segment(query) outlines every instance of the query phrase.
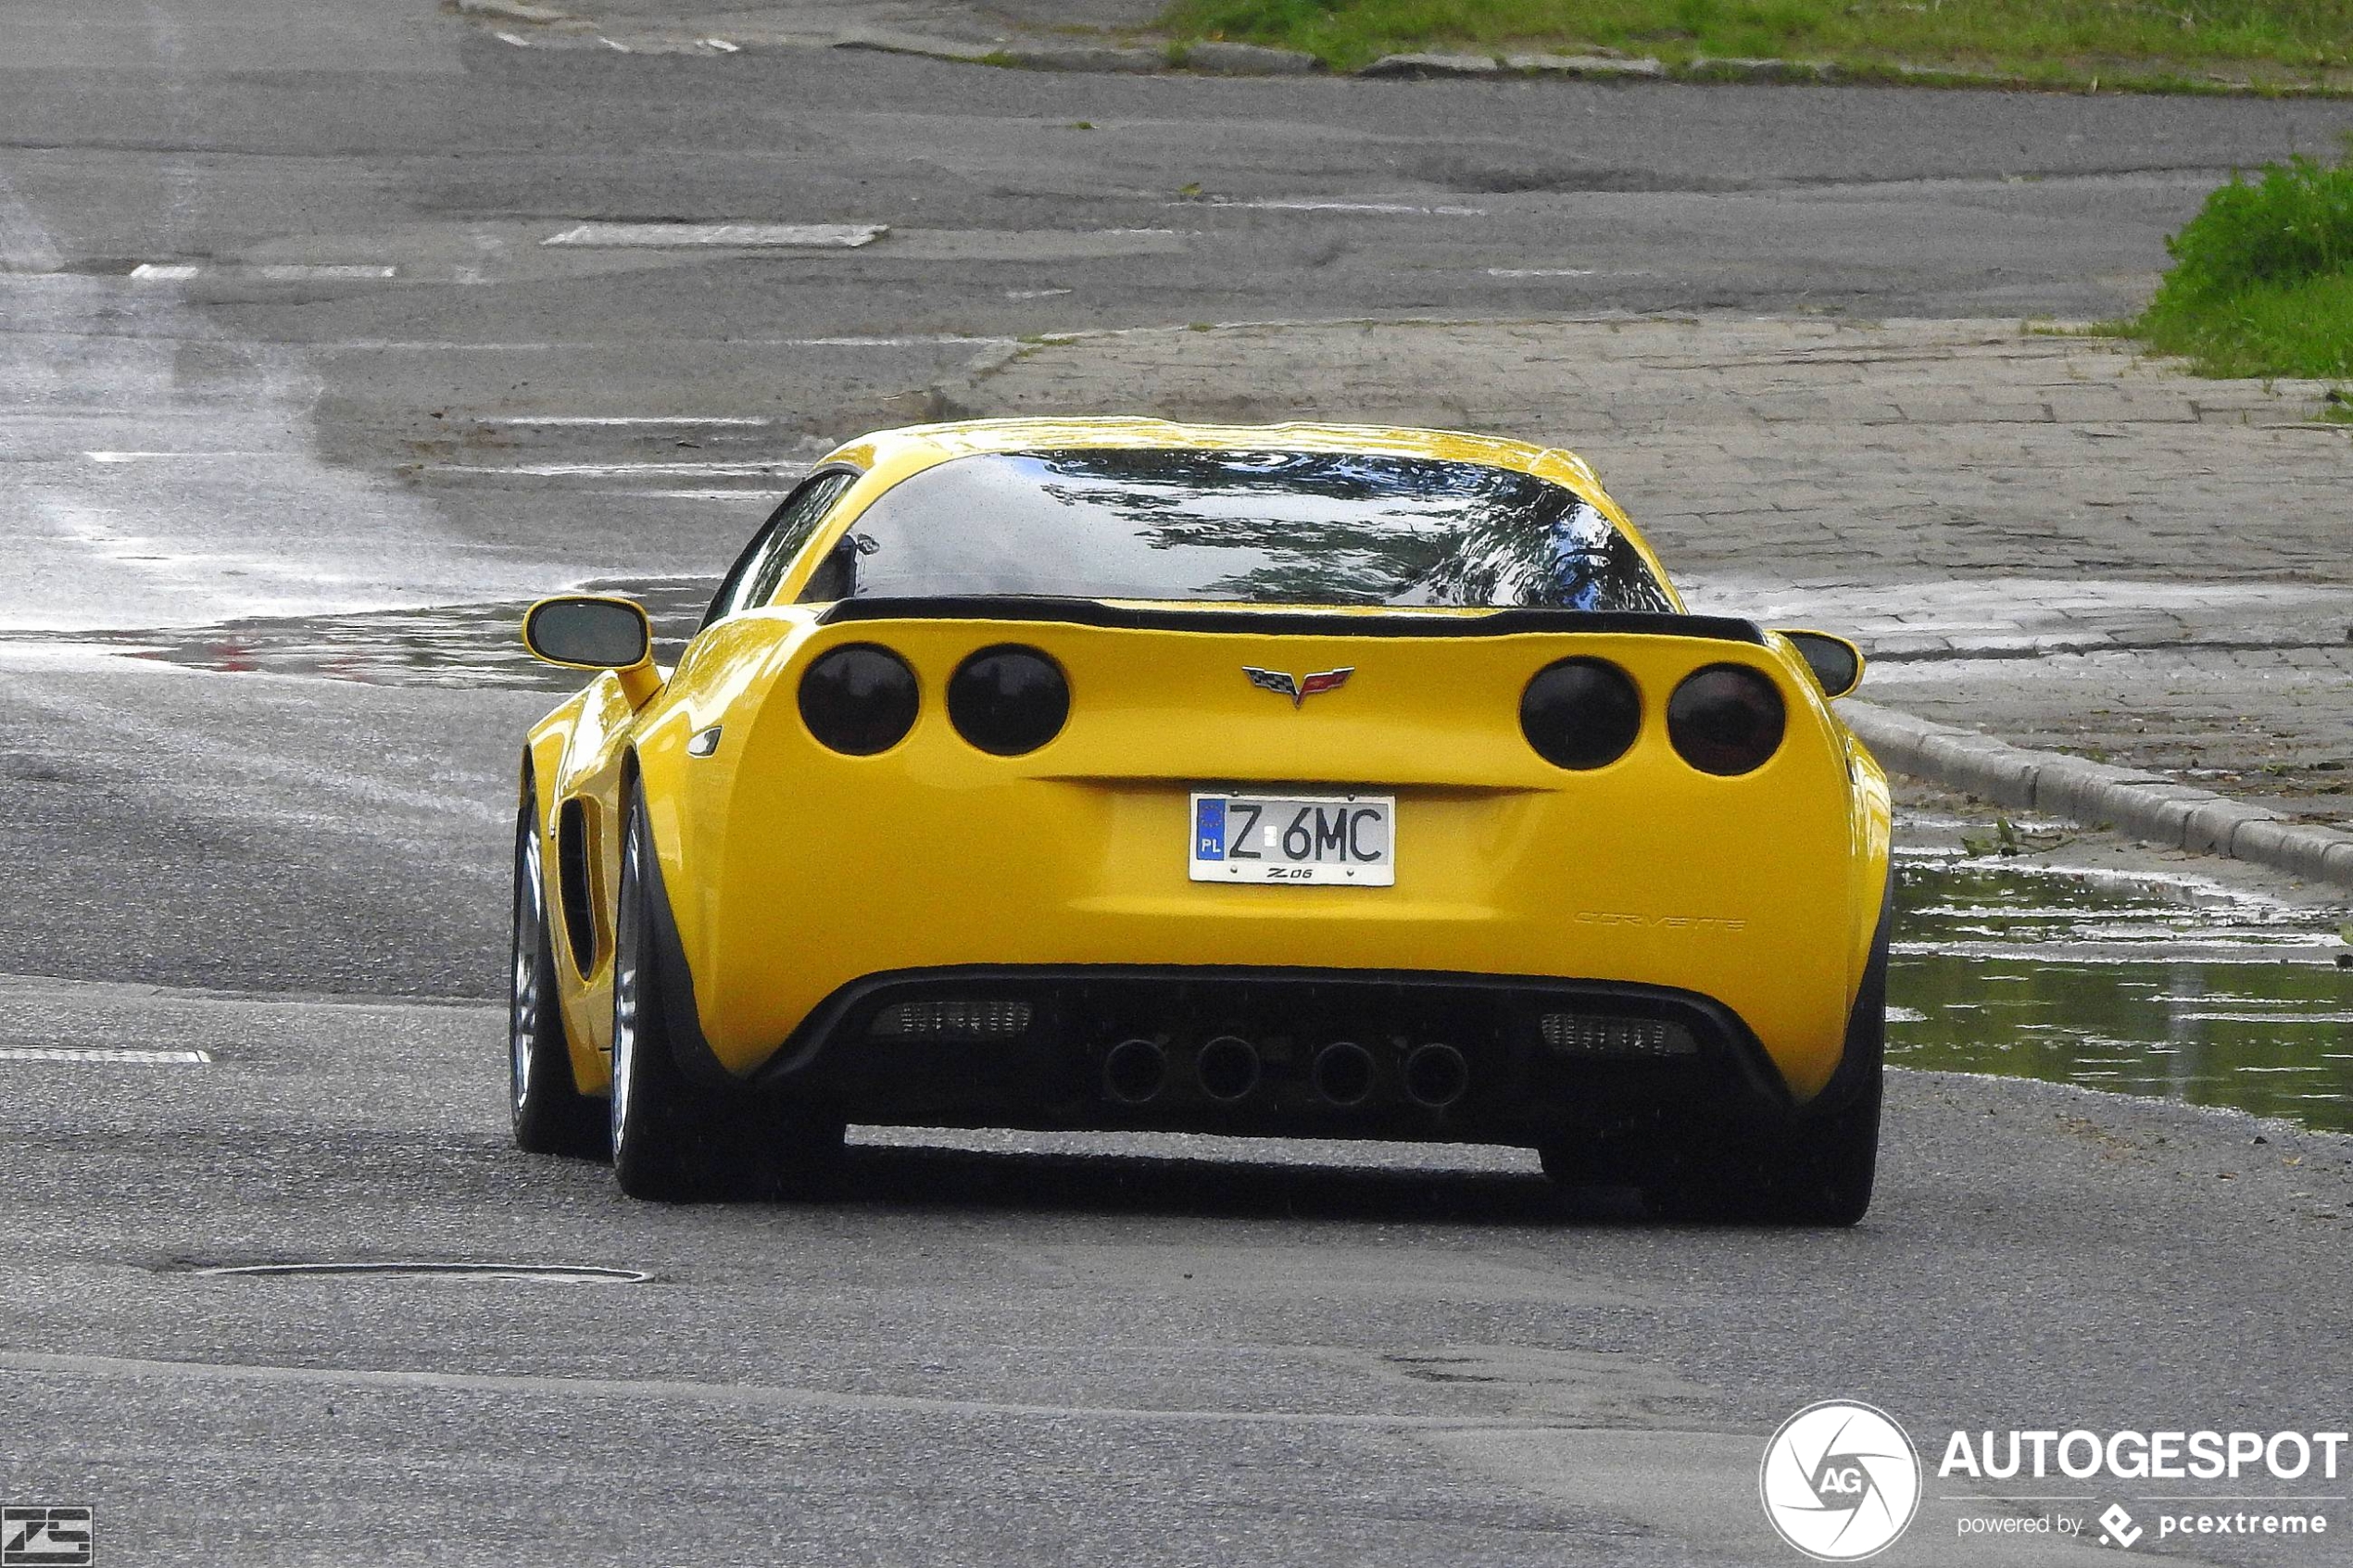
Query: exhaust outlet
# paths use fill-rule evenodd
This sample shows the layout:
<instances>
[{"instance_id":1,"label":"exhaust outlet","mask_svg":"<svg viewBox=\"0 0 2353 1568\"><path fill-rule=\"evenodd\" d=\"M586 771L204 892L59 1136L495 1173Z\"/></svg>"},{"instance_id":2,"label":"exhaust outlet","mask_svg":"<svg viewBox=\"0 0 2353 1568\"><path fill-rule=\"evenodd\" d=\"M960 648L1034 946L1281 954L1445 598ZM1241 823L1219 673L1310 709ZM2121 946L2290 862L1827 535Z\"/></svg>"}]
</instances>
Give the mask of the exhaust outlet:
<instances>
[{"instance_id":1,"label":"exhaust outlet","mask_svg":"<svg viewBox=\"0 0 2353 1568\"><path fill-rule=\"evenodd\" d=\"M1167 1079L1167 1059L1162 1047L1153 1042L1137 1037L1119 1042L1106 1055L1103 1071L1103 1088L1110 1098L1122 1104L1136 1106L1149 1102L1160 1093Z\"/></svg>"},{"instance_id":2,"label":"exhaust outlet","mask_svg":"<svg viewBox=\"0 0 2353 1568\"><path fill-rule=\"evenodd\" d=\"M1317 1094L1328 1103L1341 1107L1359 1106L1370 1098L1375 1082L1375 1061L1368 1049L1352 1041L1339 1041L1328 1045L1316 1054L1311 1067L1311 1081Z\"/></svg>"},{"instance_id":3,"label":"exhaust outlet","mask_svg":"<svg viewBox=\"0 0 2353 1568\"><path fill-rule=\"evenodd\" d=\"M1416 1048L1404 1060L1403 1078L1406 1096L1415 1103L1429 1110L1441 1110L1460 1099L1468 1087L1469 1073L1467 1061L1460 1051L1449 1045L1431 1042Z\"/></svg>"},{"instance_id":4,"label":"exhaust outlet","mask_svg":"<svg viewBox=\"0 0 2353 1568\"><path fill-rule=\"evenodd\" d=\"M1249 1095L1259 1084L1262 1064L1255 1046L1235 1035L1220 1035L1203 1044L1196 1057L1195 1074L1199 1086L1207 1097L1222 1102L1236 1102Z\"/></svg>"}]
</instances>

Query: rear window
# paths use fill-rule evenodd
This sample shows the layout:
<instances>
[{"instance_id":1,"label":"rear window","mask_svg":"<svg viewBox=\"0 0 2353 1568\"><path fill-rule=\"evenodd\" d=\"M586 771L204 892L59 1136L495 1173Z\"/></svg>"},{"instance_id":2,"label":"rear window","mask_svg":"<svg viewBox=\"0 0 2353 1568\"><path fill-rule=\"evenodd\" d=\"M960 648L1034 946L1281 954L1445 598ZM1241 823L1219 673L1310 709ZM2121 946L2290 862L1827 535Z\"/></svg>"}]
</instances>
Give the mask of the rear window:
<instances>
[{"instance_id":1,"label":"rear window","mask_svg":"<svg viewBox=\"0 0 2353 1568\"><path fill-rule=\"evenodd\" d=\"M997 595L1343 606L1417 605L1667 611L1667 592L1628 540L1592 505L1566 487L1516 471L1467 463L1382 455L1183 450L1096 449L972 456L915 473L876 498L813 578L803 598Z\"/></svg>"}]
</instances>

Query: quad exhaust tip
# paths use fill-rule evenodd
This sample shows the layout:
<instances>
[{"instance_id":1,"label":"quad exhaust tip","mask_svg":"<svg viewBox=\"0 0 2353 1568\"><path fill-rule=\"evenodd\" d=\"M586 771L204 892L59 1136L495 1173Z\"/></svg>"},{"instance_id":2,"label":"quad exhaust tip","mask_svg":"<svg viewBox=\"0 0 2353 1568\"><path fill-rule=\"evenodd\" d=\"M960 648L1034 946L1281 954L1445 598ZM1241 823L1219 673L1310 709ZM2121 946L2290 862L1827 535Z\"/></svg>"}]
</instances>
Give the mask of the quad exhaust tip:
<instances>
[{"instance_id":1,"label":"quad exhaust tip","mask_svg":"<svg viewBox=\"0 0 2353 1568\"><path fill-rule=\"evenodd\" d=\"M1261 1076L1261 1060L1256 1047L1248 1041L1231 1035L1214 1037L1202 1046L1195 1061L1195 1078L1202 1091L1214 1100L1229 1103L1244 1098L1257 1086Z\"/></svg>"},{"instance_id":2,"label":"quad exhaust tip","mask_svg":"<svg viewBox=\"0 0 2353 1568\"><path fill-rule=\"evenodd\" d=\"M1143 1105L1156 1097L1165 1085L1168 1073L1167 1055L1158 1044L1139 1037L1120 1041L1106 1055L1103 1073L1104 1090L1113 1100L1130 1106Z\"/></svg>"},{"instance_id":3,"label":"quad exhaust tip","mask_svg":"<svg viewBox=\"0 0 2353 1568\"><path fill-rule=\"evenodd\" d=\"M1364 1104L1372 1095L1375 1080L1375 1061L1369 1050L1355 1042L1343 1040L1329 1044L1317 1053L1311 1066L1311 1079L1316 1093L1328 1103L1341 1107L1354 1107Z\"/></svg>"},{"instance_id":4,"label":"quad exhaust tip","mask_svg":"<svg viewBox=\"0 0 2353 1568\"><path fill-rule=\"evenodd\" d=\"M1416 1104L1429 1110L1441 1110L1460 1099L1468 1088L1469 1065L1461 1052L1448 1044L1433 1043L1420 1046L1406 1057L1402 1076L1406 1096Z\"/></svg>"}]
</instances>

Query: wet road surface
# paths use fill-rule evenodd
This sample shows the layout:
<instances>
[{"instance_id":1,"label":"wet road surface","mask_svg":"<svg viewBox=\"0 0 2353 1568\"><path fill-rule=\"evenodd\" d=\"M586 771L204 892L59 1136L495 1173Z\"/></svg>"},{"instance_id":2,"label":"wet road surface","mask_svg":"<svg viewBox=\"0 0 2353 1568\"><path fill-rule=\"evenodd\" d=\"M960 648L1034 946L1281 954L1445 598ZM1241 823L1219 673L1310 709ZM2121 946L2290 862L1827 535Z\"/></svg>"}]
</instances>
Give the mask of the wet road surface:
<instances>
[{"instance_id":1,"label":"wet road surface","mask_svg":"<svg viewBox=\"0 0 2353 1568\"><path fill-rule=\"evenodd\" d=\"M2353 1146L2320 1131L2060 1085L1899 1072L1881 1201L1855 1233L1747 1233L1653 1226L1613 1193L1555 1199L1521 1150L869 1133L821 1202L695 1210L623 1203L601 1168L514 1152L500 1111L507 831L519 736L551 694L491 633L533 594L585 579L658 587L673 623L827 436L927 413L923 388L1026 333L1257 317L1696 308L2097 315L2132 303L2173 227L2223 168L2331 144L2341 107L2285 103L1063 79L840 54L695 63L508 50L421 1L31 0L0 21L0 726L1 847L0 1173L0 1494L97 1507L102 1562L1756 1563L1781 1560L1754 1499L1763 1435L1813 1399L1870 1398L1912 1425L2345 1424ZM2312 909L2249 906L2158 942L2143 901L1920 858L1906 891L1937 930L1898 972L1898 1056L1982 1072L2116 1070L2108 1085L2224 1103L2266 1065L2270 1113L2343 1088ZM889 236L840 253L547 245L584 221L882 222ZM1955 1519L2002 1503L1936 1488L1893 1562L2068 1562L1956 1540ZM208 1273L307 1262L547 1265L565 1274ZM2055 909L2073 944L2057 964L2020 951ZM2123 925L2150 939L2123 962L2088 956ZM2315 1561L2236 1540L2217 1562Z\"/></svg>"}]
</instances>

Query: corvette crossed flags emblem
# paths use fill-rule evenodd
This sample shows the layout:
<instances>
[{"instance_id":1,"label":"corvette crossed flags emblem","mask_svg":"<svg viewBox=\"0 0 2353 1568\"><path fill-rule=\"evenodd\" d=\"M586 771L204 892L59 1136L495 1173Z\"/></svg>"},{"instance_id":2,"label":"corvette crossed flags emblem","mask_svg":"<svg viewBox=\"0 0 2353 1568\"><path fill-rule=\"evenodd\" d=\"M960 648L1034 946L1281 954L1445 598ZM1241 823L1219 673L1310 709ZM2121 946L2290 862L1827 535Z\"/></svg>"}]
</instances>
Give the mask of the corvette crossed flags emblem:
<instances>
[{"instance_id":1,"label":"corvette crossed flags emblem","mask_svg":"<svg viewBox=\"0 0 2353 1568\"><path fill-rule=\"evenodd\" d=\"M1353 672L1353 666L1296 677L1288 672L1245 666L1242 671L1252 684L1263 689L1290 697L1295 708L1302 706L1305 697L1334 690L1344 684Z\"/></svg>"}]
</instances>

